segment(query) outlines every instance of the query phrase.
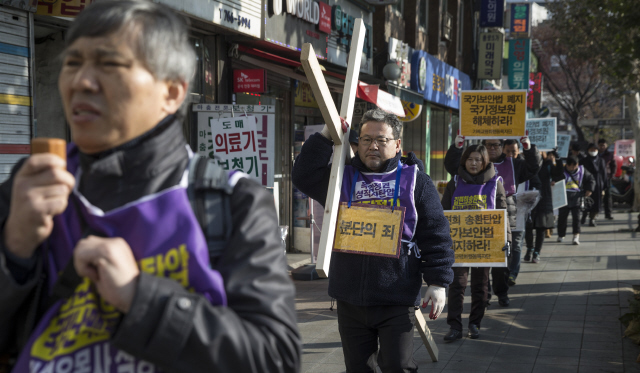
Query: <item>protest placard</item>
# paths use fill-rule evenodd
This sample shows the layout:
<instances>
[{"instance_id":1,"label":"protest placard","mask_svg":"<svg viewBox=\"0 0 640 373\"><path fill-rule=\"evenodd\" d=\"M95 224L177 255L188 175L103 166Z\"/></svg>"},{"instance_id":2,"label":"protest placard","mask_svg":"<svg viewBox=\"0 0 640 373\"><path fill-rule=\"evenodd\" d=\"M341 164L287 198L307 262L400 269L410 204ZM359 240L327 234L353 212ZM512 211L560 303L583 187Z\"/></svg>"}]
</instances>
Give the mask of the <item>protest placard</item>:
<instances>
[{"instance_id":1,"label":"protest placard","mask_svg":"<svg viewBox=\"0 0 640 373\"><path fill-rule=\"evenodd\" d=\"M567 205L568 204L567 200L565 179L557 182L552 186L552 200L553 210L558 209Z\"/></svg>"},{"instance_id":2,"label":"protest placard","mask_svg":"<svg viewBox=\"0 0 640 373\"><path fill-rule=\"evenodd\" d=\"M461 91L460 134L470 139L509 138L518 139L525 135L526 107L526 90L512 90L508 91Z\"/></svg>"},{"instance_id":3,"label":"protest placard","mask_svg":"<svg viewBox=\"0 0 640 373\"><path fill-rule=\"evenodd\" d=\"M636 147L635 140L629 139L624 140L615 140L615 146L614 155L621 156L626 159L626 158L631 156L634 157L636 156Z\"/></svg>"},{"instance_id":4,"label":"protest placard","mask_svg":"<svg viewBox=\"0 0 640 373\"><path fill-rule=\"evenodd\" d=\"M354 203L349 208L347 203L342 202L339 207L333 251L367 255L382 256L398 258L400 253L402 232L404 219L405 207L396 206L393 210L389 207L375 205Z\"/></svg>"},{"instance_id":5,"label":"protest placard","mask_svg":"<svg viewBox=\"0 0 640 373\"><path fill-rule=\"evenodd\" d=\"M455 260L454 267L507 267L505 251L502 250L507 240L507 219L506 210L449 210L444 212L445 216L449 221L451 237L453 241L453 247L455 254Z\"/></svg>"},{"instance_id":6,"label":"protest placard","mask_svg":"<svg viewBox=\"0 0 640 373\"><path fill-rule=\"evenodd\" d=\"M220 165L226 170L238 170L246 173L252 179L261 184L262 184L262 177L259 165L259 151L257 143L256 117L250 117L214 118L209 116L206 128L199 128L199 131L205 131L205 135L207 140L206 151L200 153L211 158L215 157Z\"/></svg>"},{"instance_id":7,"label":"protest placard","mask_svg":"<svg viewBox=\"0 0 640 373\"><path fill-rule=\"evenodd\" d=\"M536 145L539 151L550 151L556 148L557 144L557 133L556 118L538 118L536 119L528 119L525 126L531 143Z\"/></svg>"},{"instance_id":8,"label":"protest placard","mask_svg":"<svg viewBox=\"0 0 640 373\"><path fill-rule=\"evenodd\" d=\"M567 158L569 155L571 136L569 135L557 135L557 149L558 155L562 158Z\"/></svg>"}]
</instances>

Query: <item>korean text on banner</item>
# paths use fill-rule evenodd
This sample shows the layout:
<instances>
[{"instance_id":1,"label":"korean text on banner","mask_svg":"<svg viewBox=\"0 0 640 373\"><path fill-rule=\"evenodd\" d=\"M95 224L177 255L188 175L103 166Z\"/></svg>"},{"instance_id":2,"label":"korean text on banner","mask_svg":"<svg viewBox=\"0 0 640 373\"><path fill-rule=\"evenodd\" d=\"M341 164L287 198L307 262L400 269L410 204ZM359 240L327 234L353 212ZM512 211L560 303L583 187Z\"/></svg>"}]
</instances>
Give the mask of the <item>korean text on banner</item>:
<instances>
[{"instance_id":1,"label":"korean text on banner","mask_svg":"<svg viewBox=\"0 0 640 373\"><path fill-rule=\"evenodd\" d=\"M257 145L256 117L246 117L218 118L209 117L206 135L208 143L207 149L204 154L211 158L216 158L221 166L226 170L239 170L249 175L249 177L259 183L262 183L261 173L259 165L259 153Z\"/></svg>"},{"instance_id":2,"label":"korean text on banner","mask_svg":"<svg viewBox=\"0 0 640 373\"><path fill-rule=\"evenodd\" d=\"M556 118L544 118L540 119L530 119L526 120L526 129L531 143L536 145L539 151L550 151L556 148L557 144L557 131Z\"/></svg>"},{"instance_id":3,"label":"korean text on banner","mask_svg":"<svg viewBox=\"0 0 640 373\"><path fill-rule=\"evenodd\" d=\"M557 149L558 155L562 158L567 158L569 154L570 145L571 139L571 135L557 135Z\"/></svg>"},{"instance_id":4,"label":"korean text on banner","mask_svg":"<svg viewBox=\"0 0 640 373\"><path fill-rule=\"evenodd\" d=\"M636 145L634 140L626 139L628 140L615 140L615 155L625 157L623 158L632 157L636 157Z\"/></svg>"},{"instance_id":5,"label":"korean text on banner","mask_svg":"<svg viewBox=\"0 0 640 373\"><path fill-rule=\"evenodd\" d=\"M557 182L551 187L552 193L552 205L554 210L564 207L568 204L567 200L565 179Z\"/></svg>"},{"instance_id":6,"label":"korean text on banner","mask_svg":"<svg viewBox=\"0 0 640 373\"><path fill-rule=\"evenodd\" d=\"M504 41L504 34L500 32L492 32L490 33L483 33L479 34L478 49L478 71L477 75L478 79L483 79L496 80L501 78L502 70L503 51Z\"/></svg>"},{"instance_id":7,"label":"korean text on banner","mask_svg":"<svg viewBox=\"0 0 640 373\"><path fill-rule=\"evenodd\" d=\"M444 210L445 217L449 220L450 230L455 256L454 267L507 267L506 254L503 250L504 246L507 241L507 222L506 210Z\"/></svg>"},{"instance_id":8,"label":"korean text on banner","mask_svg":"<svg viewBox=\"0 0 640 373\"><path fill-rule=\"evenodd\" d=\"M461 96L460 125L461 135L471 139L506 138L513 138L518 139L525 135L526 107L526 90L511 90L509 91L462 91Z\"/></svg>"},{"instance_id":9,"label":"korean text on banner","mask_svg":"<svg viewBox=\"0 0 640 373\"><path fill-rule=\"evenodd\" d=\"M399 258L404 217L406 208L398 206L393 210L389 207L355 203L349 208L346 203L342 202L339 207L333 250L339 252Z\"/></svg>"}]
</instances>

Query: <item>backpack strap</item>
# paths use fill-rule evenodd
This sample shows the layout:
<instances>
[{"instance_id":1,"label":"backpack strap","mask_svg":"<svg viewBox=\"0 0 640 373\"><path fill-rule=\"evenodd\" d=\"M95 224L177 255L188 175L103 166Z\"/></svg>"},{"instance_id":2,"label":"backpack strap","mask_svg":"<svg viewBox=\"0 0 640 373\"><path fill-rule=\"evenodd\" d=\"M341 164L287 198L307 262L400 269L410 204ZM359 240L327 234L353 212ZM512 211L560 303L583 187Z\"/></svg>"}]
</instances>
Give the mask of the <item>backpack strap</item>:
<instances>
[{"instance_id":1,"label":"backpack strap","mask_svg":"<svg viewBox=\"0 0 640 373\"><path fill-rule=\"evenodd\" d=\"M229 177L226 171L219 165L215 159L210 159L194 154L189 167L189 184L187 190L191 206L205 236L209 252L211 268L214 268L219 258L224 252L225 247L231 236L232 230L232 221L230 203L230 196L234 189L229 182Z\"/></svg>"}]
</instances>

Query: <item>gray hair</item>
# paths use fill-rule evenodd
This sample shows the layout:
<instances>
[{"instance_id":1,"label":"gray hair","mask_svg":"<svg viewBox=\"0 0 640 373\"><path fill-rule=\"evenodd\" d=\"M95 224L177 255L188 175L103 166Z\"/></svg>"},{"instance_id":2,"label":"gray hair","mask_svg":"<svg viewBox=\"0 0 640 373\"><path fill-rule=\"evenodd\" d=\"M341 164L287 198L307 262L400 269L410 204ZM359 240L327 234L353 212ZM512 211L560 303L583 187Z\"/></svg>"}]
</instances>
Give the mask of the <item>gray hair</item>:
<instances>
[{"instance_id":1,"label":"gray hair","mask_svg":"<svg viewBox=\"0 0 640 373\"><path fill-rule=\"evenodd\" d=\"M378 122L382 122L386 124L391 127L394 139L399 139L401 135L402 123L400 122L395 114L389 113L379 108L375 108L364 113L360 122L360 131L365 123L373 121Z\"/></svg>"},{"instance_id":2,"label":"gray hair","mask_svg":"<svg viewBox=\"0 0 640 373\"><path fill-rule=\"evenodd\" d=\"M78 39L84 37L104 37L123 31L136 36L133 45L137 57L155 78L162 81L184 82L190 83L195 73L196 61L196 55L188 40L188 19L176 13L166 6L146 0L116 0L112 1L98 1L93 3L80 13L67 32L65 42L67 48Z\"/></svg>"}]
</instances>

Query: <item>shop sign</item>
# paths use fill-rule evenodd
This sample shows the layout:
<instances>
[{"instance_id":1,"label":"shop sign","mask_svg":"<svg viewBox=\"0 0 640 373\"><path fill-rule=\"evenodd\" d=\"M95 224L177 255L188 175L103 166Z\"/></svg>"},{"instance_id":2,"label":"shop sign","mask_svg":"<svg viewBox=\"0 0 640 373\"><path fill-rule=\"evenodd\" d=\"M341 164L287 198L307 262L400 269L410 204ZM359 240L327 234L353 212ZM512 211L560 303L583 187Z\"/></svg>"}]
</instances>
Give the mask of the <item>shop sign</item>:
<instances>
[{"instance_id":1,"label":"shop sign","mask_svg":"<svg viewBox=\"0 0 640 373\"><path fill-rule=\"evenodd\" d=\"M412 67L411 70L411 89L419 93L424 95L426 86L427 76L427 52L420 50L414 50L411 60Z\"/></svg>"},{"instance_id":2,"label":"shop sign","mask_svg":"<svg viewBox=\"0 0 640 373\"><path fill-rule=\"evenodd\" d=\"M536 145L539 151L551 151L557 147L557 122L555 117L550 118L536 119L527 119L525 127L528 132L528 136L532 144Z\"/></svg>"},{"instance_id":3,"label":"shop sign","mask_svg":"<svg viewBox=\"0 0 640 373\"><path fill-rule=\"evenodd\" d=\"M625 139L627 140L616 140L614 147L614 154L617 156L622 156L626 161L628 157L636 157L636 145L635 140Z\"/></svg>"},{"instance_id":4,"label":"shop sign","mask_svg":"<svg viewBox=\"0 0 640 373\"><path fill-rule=\"evenodd\" d=\"M319 30L330 35L331 31L331 7L327 4L319 0L318 2L320 9L320 16L318 26Z\"/></svg>"},{"instance_id":5,"label":"shop sign","mask_svg":"<svg viewBox=\"0 0 640 373\"><path fill-rule=\"evenodd\" d=\"M401 70L401 76L397 83L400 87L409 89L411 87L410 83L411 79L411 58L413 54L413 49L406 43L394 38L389 37L388 45L389 61L395 61Z\"/></svg>"},{"instance_id":6,"label":"shop sign","mask_svg":"<svg viewBox=\"0 0 640 373\"><path fill-rule=\"evenodd\" d=\"M311 43L318 59L326 59L327 39L325 33L330 33L330 7L322 1L306 0L268 0L271 12L265 12L265 26L264 40L282 47L300 52L304 43Z\"/></svg>"},{"instance_id":7,"label":"shop sign","mask_svg":"<svg viewBox=\"0 0 640 373\"><path fill-rule=\"evenodd\" d=\"M423 105L420 105L412 102L401 100L403 109L405 114L405 117L399 117L400 121L405 122L410 122L414 120L420 116L422 109Z\"/></svg>"},{"instance_id":8,"label":"shop sign","mask_svg":"<svg viewBox=\"0 0 640 373\"><path fill-rule=\"evenodd\" d=\"M460 105L460 91L471 89L470 77L457 69L441 61L429 54L425 53L426 67L426 73L424 97L426 101L434 102L453 109L459 109Z\"/></svg>"},{"instance_id":9,"label":"shop sign","mask_svg":"<svg viewBox=\"0 0 640 373\"><path fill-rule=\"evenodd\" d=\"M500 32L492 32L488 33L479 33L478 58L478 79L498 80L501 79L503 54L504 35Z\"/></svg>"},{"instance_id":10,"label":"shop sign","mask_svg":"<svg viewBox=\"0 0 640 373\"><path fill-rule=\"evenodd\" d=\"M531 46L530 39L518 39L510 41L509 46L508 71L508 84L510 89L529 89L530 54L530 48Z\"/></svg>"},{"instance_id":11,"label":"shop sign","mask_svg":"<svg viewBox=\"0 0 640 373\"><path fill-rule=\"evenodd\" d=\"M266 74L264 69L234 69L233 88L234 92L248 92L261 93L265 92L266 82Z\"/></svg>"},{"instance_id":12,"label":"shop sign","mask_svg":"<svg viewBox=\"0 0 640 373\"><path fill-rule=\"evenodd\" d=\"M502 138L513 138L518 139L525 135L526 107L526 90L512 90L494 91L476 90L474 91L461 91L460 122L460 135L475 139Z\"/></svg>"},{"instance_id":13,"label":"shop sign","mask_svg":"<svg viewBox=\"0 0 640 373\"><path fill-rule=\"evenodd\" d=\"M530 87L530 91L527 97L527 105L528 109L533 110L540 109L541 105L542 87L542 79L543 81L542 73L530 73L530 80L535 83Z\"/></svg>"},{"instance_id":14,"label":"shop sign","mask_svg":"<svg viewBox=\"0 0 640 373\"><path fill-rule=\"evenodd\" d=\"M328 2L331 6L331 33L328 37L327 44L327 61L343 67L347 67L348 58L355 20L362 17L366 30L361 62L360 71L368 74L372 74L372 29L371 27L373 14L349 2L334 0Z\"/></svg>"},{"instance_id":15,"label":"shop sign","mask_svg":"<svg viewBox=\"0 0 640 373\"><path fill-rule=\"evenodd\" d=\"M298 81L295 93L295 97L294 100L295 106L309 107L314 108L319 108L318 104L312 90L310 85L307 83Z\"/></svg>"},{"instance_id":16,"label":"shop sign","mask_svg":"<svg viewBox=\"0 0 640 373\"><path fill-rule=\"evenodd\" d=\"M36 14L38 15L62 17L70 18L74 18L87 6L93 2L93 0L71 0L67 1L49 0L39 0L37 3L37 9Z\"/></svg>"},{"instance_id":17,"label":"shop sign","mask_svg":"<svg viewBox=\"0 0 640 373\"><path fill-rule=\"evenodd\" d=\"M496 27L500 28L503 27L504 0L481 0L480 19L480 27Z\"/></svg>"},{"instance_id":18,"label":"shop sign","mask_svg":"<svg viewBox=\"0 0 640 373\"><path fill-rule=\"evenodd\" d=\"M486 202L486 196L479 195L477 196L468 196L456 197L454 201L454 207L461 206L455 210L445 210L444 215L449 220L450 234L453 244L452 248L455 255L455 262L452 267L507 267L506 254L503 249L507 239L507 217L506 210L467 210L466 206L476 206Z\"/></svg>"},{"instance_id":19,"label":"shop sign","mask_svg":"<svg viewBox=\"0 0 640 373\"><path fill-rule=\"evenodd\" d=\"M529 3L511 3L510 32L510 39L521 39L530 38L531 9Z\"/></svg>"}]
</instances>

